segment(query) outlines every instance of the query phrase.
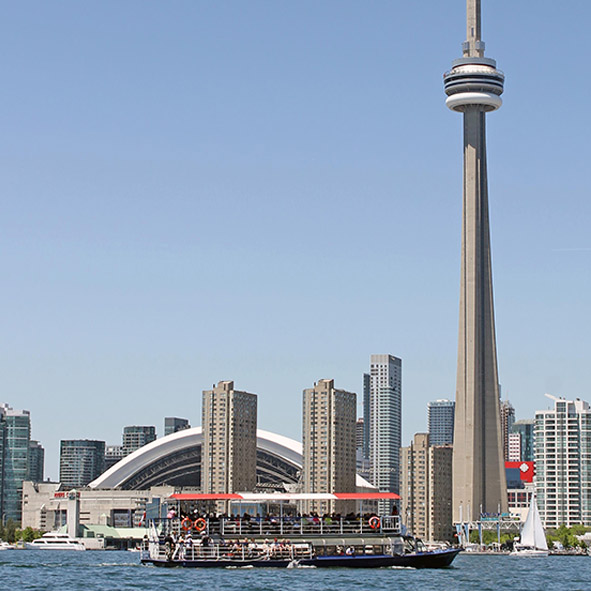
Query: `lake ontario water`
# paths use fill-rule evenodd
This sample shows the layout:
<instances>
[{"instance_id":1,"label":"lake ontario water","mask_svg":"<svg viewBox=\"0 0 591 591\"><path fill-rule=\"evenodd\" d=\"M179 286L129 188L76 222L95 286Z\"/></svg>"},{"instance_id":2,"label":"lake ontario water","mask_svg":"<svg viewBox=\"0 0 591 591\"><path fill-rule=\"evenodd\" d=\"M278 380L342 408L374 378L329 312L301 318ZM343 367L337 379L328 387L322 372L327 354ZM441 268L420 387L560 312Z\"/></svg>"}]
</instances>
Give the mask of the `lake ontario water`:
<instances>
[{"instance_id":1,"label":"lake ontario water","mask_svg":"<svg viewBox=\"0 0 591 591\"><path fill-rule=\"evenodd\" d=\"M376 590L401 591L458 590L565 591L591 591L591 557L557 557L533 558L502 556L458 556L451 568L435 570L393 569L219 569L166 569L140 565L138 553L114 551L60 552L25 550L0 551L0 591L38 590L43 591L87 591L132 590L169 591L258 591L275 590L298 591L367 591Z\"/></svg>"}]
</instances>

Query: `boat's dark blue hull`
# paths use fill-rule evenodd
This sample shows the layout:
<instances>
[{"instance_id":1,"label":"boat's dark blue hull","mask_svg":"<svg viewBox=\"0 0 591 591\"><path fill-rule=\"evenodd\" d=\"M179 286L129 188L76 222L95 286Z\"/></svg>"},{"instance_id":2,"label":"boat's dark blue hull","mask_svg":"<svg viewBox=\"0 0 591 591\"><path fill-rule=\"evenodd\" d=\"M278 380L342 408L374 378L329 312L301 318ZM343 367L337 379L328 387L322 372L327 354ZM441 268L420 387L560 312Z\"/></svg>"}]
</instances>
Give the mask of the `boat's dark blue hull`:
<instances>
[{"instance_id":1,"label":"boat's dark blue hull","mask_svg":"<svg viewBox=\"0 0 591 591\"><path fill-rule=\"evenodd\" d=\"M393 567L426 568L444 568L450 566L460 550L456 549L450 549L397 555L339 555L321 556L296 560L278 559L237 560L225 559L179 560L170 561L155 559L143 558L141 563L162 567L209 568L279 568L296 567L337 568L370 568Z\"/></svg>"},{"instance_id":2,"label":"boat's dark blue hull","mask_svg":"<svg viewBox=\"0 0 591 591\"><path fill-rule=\"evenodd\" d=\"M401 555L392 555L384 554L380 555L326 556L321 556L300 561L300 564L305 566L328 567L363 568L396 567L423 568L443 568L449 566L453 561L459 552L459 549L450 549L446 550L431 551L419 553L412 553Z\"/></svg>"}]
</instances>

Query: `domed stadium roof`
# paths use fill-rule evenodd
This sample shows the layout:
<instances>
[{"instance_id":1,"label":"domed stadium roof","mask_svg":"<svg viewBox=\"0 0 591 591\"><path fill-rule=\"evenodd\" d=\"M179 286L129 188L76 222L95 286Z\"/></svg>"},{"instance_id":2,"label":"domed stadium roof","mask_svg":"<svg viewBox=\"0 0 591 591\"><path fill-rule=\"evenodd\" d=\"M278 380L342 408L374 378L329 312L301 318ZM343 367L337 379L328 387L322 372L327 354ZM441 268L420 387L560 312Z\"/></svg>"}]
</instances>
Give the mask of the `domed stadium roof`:
<instances>
[{"instance_id":1,"label":"domed stadium roof","mask_svg":"<svg viewBox=\"0 0 591 591\"><path fill-rule=\"evenodd\" d=\"M158 439L144 446L122 459L88 485L92 488L113 488L129 490L139 490L162 485L196 487L200 486L202 427L189 428ZM263 430L257 429L257 480L259 484L277 485L297 483L302 464L302 444L290 438ZM373 488L368 482L357 476L357 487Z\"/></svg>"}]
</instances>

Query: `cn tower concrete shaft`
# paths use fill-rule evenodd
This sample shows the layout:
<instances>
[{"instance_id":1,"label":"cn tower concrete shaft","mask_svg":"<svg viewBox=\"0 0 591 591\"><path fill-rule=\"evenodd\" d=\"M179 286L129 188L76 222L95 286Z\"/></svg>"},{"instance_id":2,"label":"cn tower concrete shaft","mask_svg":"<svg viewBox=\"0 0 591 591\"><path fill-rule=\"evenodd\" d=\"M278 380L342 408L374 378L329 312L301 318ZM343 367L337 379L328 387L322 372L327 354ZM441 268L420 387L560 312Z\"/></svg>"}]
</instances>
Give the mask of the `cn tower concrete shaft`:
<instances>
[{"instance_id":1,"label":"cn tower concrete shaft","mask_svg":"<svg viewBox=\"0 0 591 591\"><path fill-rule=\"evenodd\" d=\"M445 90L448 97L446 103L453 110L464 114L464 167L460 305L456 401L453 460L453 513L455 522L477 520L481 512L494 513L507 510L507 498L501 430L493 296L489 221L485 130L486 112L496 110L502 103L500 96L503 90L504 76L496 67L494 60L484 58L484 44L480 38L480 0L467 0L467 40L463 45L464 57L454 62L452 70L444 75Z\"/></svg>"}]
</instances>

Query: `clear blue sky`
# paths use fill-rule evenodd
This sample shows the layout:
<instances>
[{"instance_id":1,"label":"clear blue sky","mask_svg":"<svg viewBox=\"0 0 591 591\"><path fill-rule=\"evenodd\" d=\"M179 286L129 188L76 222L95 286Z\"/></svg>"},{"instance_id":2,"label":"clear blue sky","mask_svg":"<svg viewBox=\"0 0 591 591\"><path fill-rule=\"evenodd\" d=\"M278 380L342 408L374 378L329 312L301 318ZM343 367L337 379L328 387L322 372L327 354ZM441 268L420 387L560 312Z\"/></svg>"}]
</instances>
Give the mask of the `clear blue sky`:
<instances>
[{"instance_id":1,"label":"clear blue sky","mask_svg":"<svg viewBox=\"0 0 591 591\"><path fill-rule=\"evenodd\" d=\"M237 387L259 394L259 427L300 439L301 391L320 378L334 378L338 387L359 392L371 353L391 353L403 358L404 442L426 426L426 402L455 393L461 209L461 117L445 109L441 75L459 55L465 35L465 1L280 1L106 0L99 3L56 1L1 2L0 35L0 149L1 377L3 402L32 411L33 434L47 449L46 474L57 479L60 438L95 438L118 444L124 424L155 424L162 435L164 415L177 415L200 425L201 390L222 379L234 379ZM589 74L591 5L587 2L486 0L482 37L507 78L504 108L488 117L489 175L500 381L521 419L548 405L543 393L590 399L590 133Z\"/></svg>"}]
</instances>

